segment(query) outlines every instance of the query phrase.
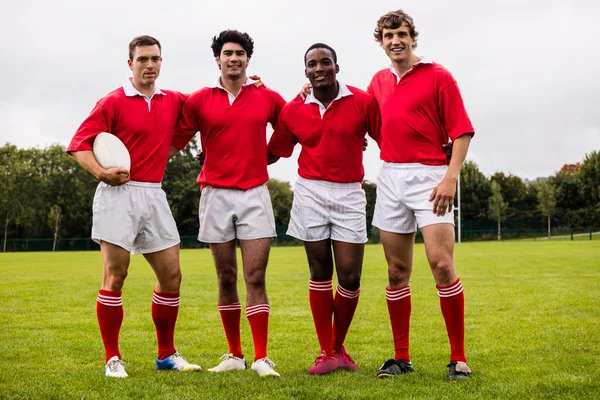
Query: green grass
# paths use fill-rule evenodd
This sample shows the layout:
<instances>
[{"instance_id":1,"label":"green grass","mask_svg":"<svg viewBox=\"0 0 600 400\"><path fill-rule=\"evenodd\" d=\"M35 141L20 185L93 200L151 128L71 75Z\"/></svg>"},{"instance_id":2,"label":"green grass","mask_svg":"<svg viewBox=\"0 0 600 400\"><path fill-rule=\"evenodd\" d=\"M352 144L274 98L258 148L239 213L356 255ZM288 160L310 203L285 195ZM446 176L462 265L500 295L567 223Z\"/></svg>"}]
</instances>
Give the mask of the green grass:
<instances>
[{"instance_id":1,"label":"green grass","mask_svg":"<svg viewBox=\"0 0 600 400\"><path fill-rule=\"evenodd\" d=\"M416 245L412 290L411 353L416 373L387 380L376 380L375 373L382 362L394 354L384 294L386 271L381 245L367 245L360 304L345 344L361 368L357 373L339 372L323 377L308 376L306 371L319 351L308 303L308 273L303 248L273 248L267 279L271 308L269 353L282 377L278 379L259 379L251 370L228 374L156 372L154 366L156 342L150 311L154 276L141 256L133 257L124 292L125 317L121 333L121 348L130 378L121 381L103 377L104 354L95 316L95 300L101 279L101 264L99 252L31 253L0 253L0 353L3 357L0 372L0 398L75 398L106 399L111 398L284 399L487 398L567 398L588 399L600 397L600 241L493 242L463 243L456 247L456 260L466 297L466 347L469 364L475 373L469 381L449 382L445 379L449 348L433 280L426 263L422 245ZM183 286L176 340L177 349L191 361L206 369L216 364L227 348L216 305L216 279L209 250L186 250L182 252ZM242 342L246 355L253 355L249 326L242 317Z\"/></svg>"}]
</instances>

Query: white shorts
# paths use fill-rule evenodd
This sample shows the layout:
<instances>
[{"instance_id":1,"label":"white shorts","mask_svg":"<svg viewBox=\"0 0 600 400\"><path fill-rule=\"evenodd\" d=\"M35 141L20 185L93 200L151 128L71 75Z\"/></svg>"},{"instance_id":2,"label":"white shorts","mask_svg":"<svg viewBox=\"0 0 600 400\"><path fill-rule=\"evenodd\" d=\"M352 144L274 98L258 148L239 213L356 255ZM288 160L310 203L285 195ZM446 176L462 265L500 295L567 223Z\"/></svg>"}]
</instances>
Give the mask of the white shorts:
<instances>
[{"instance_id":1,"label":"white shorts","mask_svg":"<svg viewBox=\"0 0 600 400\"><path fill-rule=\"evenodd\" d=\"M152 253L167 249L180 243L180 237L164 192L161 187L160 183L150 183L130 181L121 186L111 186L101 182L96 189L93 204L93 214L92 239L98 243L102 241L117 245L134 254L143 253Z\"/></svg>"},{"instance_id":2,"label":"white shorts","mask_svg":"<svg viewBox=\"0 0 600 400\"><path fill-rule=\"evenodd\" d=\"M366 220L366 197L360 183L338 183L326 181L311 180L300 177L296 182L294 188L294 195L289 226L287 234L300 240L309 242L330 239L343 242L354 243L367 243Z\"/></svg>"},{"instance_id":3,"label":"white shorts","mask_svg":"<svg viewBox=\"0 0 600 400\"><path fill-rule=\"evenodd\" d=\"M378 177L377 198L372 224L381 230L403 234L415 232L417 227L422 228L429 225L443 223L454 224L454 213L450 212L438 217L433 211L433 201L429 201L432 191L443 179L447 170L447 166L431 166L420 164L406 164L384 163Z\"/></svg>"},{"instance_id":4,"label":"white shorts","mask_svg":"<svg viewBox=\"0 0 600 400\"><path fill-rule=\"evenodd\" d=\"M236 239L247 240L276 237L275 224L271 200L267 186L265 184L246 190L219 188L207 186L202 189L199 207L199 231L198 240L205 243L224 243Z\"/></svg>"}]
</instances>

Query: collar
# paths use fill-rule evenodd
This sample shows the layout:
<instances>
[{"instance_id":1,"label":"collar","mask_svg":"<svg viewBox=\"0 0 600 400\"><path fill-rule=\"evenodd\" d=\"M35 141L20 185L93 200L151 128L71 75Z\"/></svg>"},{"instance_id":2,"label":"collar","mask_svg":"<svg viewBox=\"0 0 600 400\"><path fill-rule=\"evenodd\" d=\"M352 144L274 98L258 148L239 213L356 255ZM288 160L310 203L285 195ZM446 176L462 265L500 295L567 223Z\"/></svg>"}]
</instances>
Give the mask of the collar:
<instances>
[{"instance_id":1,"label":"collar","mask_svg":"<svg viewBox=\"0 0 600 400\"><path fill-rule=\"evenodd\" d=\"M225 90L227 90L222 86L221 81L221 77L220 75L212 85L208 86L210 88L219 88ZM245 82L243 86L245 86L253 84L258 81L250 79L247 77Z\"/></svg>"},{"instance_id":2,"label":"collar","mask_svg":"<svg viewBox=\"0 0 600 400\"><path fill-rule=\"evenodd\" d=\"M347 86L338 80L336 82L338 83L339 89L337 97L331 102L338 100L344 97L349 96L354 94L349 90ZM321 102L314 96L312 88L311 89L309 94L306 98L304 102L306 104L314 103L318 104L322 107L324 108Z\"/></svg>"},{"instance_id":3,"label":"collar","mask_svg":"<svg viewBox=\"0 0 600 400\"><path fill-rule=\"evenodd\" d=\"M432 64L433 60L426 56L423 56L419 61L414 64L413 65L407 72L413 70L417 65L422 64ZM388 69L395 75L397 79L397 83L399 83L401 78L393 66L393 64L388 64Z\"/></svg>"},{"instance_id":4,"label":"collar","mask_svg":"<svg viewBox=\"0 0 600 400\"><path fill-rule=\"evenodd\" d=\"M138 95L139 95L143 97L147 97L147 96L140 92L133 86L132 79L130 76L129 78L127 78L123 86L123 89L126 96L131 97ZM159 94L161 95L165 94L156 86L155 86L153 95Z\"/></svg>"}]
</instances>

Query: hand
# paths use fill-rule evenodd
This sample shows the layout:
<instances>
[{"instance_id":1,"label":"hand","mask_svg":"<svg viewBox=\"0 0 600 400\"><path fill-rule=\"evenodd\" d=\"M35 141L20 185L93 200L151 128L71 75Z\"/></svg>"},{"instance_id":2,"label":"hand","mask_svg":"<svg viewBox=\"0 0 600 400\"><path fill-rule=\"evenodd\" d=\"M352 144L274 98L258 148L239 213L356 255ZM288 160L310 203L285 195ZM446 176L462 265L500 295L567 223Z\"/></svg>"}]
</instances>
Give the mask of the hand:
<instances>
[{"instance_id":1,"label":"hand","mask_svg":"<svg viewBox=\"0 0 600 400\"><path fill-rule=\"evenodd\" d=\"M312 87L313 86L309 83L306 83L302 88L300 92L299 92L297 96L299 96L304 100L310 94L310 90Z\"/></svg>"},{"instance_id":2,"label":"hand","mask_svg":"<svg viewBox=\"0 0 600 400\"><path fill-rule=\"evenodd\" d=\"M368 142L366 138L364 140L363 147L363 151L366 151L368 146Z\"/></svg>"},{"instance_id":3,"label":"hand","mask_svg":"<svg viewBox=\"0 0 600 400\"><path fill-rule=\"evenodd\" d=\"M261 77L255 74L248 77L248 78L257 81L253 84L256 88L265 87L266 89L266 85L262 82Z\"/></svg>"},{"instance_id":4,"label":"hand","mask_svg":"<svg viewBox=\"0 0 600 400\"><path fill-rule=\"evenodd\" d=\"M443 144L442 143L442 148L446 156L448 162L451 160L453 145L452 141L451 143Z\"/></svg>"},{"instance_id":5,"label":"hand","mask_svg":"<svg viewBox=\"0 0 600 400\"><path fill-rule=\"evenodd\" d=\"M125 169L119 168L111 168L102 171L99 175L98 179L107 184L111 186L120 186L124 184L130 180L130 176L129 172Z\"/></svg>"},{"instance_id":6,"label":"hand","mask_svg":"<svg viewBox=\"0 0 600 400\"><path fill-rule=\"evenodd\" d=\"M205 153L201 151L196 156L199 165L202 170L205 160Z\"/></svg>"},{"instance_id":7,"label":"hand","mask_svg":"<svg viewBox=\"0 0 600 400\"><path fill-rule=\"evenodd\" d=\"M456 183L451 180L444 179L432 192L429 201L433 201L433 213L439 216L444 216L446 212L451 212L453 207L454 198L456 191Z\"/></svg>"}]
</instances>

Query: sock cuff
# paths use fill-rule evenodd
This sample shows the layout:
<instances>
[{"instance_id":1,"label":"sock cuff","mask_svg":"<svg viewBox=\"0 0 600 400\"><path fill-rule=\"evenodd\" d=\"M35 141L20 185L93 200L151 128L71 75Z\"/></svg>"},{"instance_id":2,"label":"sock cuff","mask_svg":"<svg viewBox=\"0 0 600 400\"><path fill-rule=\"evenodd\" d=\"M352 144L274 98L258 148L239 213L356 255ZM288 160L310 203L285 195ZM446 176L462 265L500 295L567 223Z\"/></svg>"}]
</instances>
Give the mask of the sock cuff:
<instances>
[{"instance_id":1,"label":"sock cuff","mask_svg":"<svg viewBox=\"0 0 600 400\"><path fill-rule=\"evenodd\" d=\"M239 302L235 303L229 304L219 304L218 307L219 312L236 311L241 311L241 303Z\"/></svg>"},{"instance_id":2,"label":"sock cuff","mask_svg":"<svg viewBox=\"0 0 600 400\"><path fill-rule=\"evenodd\" d=\"M175 293L162 293L154 291L152 302L155 304L165 306L174 307L178 307L180 304L180 299L179 292Z\"/></svg>"},{"instance_id":3,"label":"sock cuff","mask_svg":"<svg viewBox=\"0 0 600 400\"><path fill-rule=\"evenodd\" d=\"M392 289L388 287L386 289L386 299L389 301L398 301L411 296L410 290L410 286L407 286L399 288L395 289Z\"/></svg>"},{"instance_id":4,"label":"sock cuff","mask_svg":"<svg viewBox=\"0 0 600 400\"><path fill-rule=\"evenodd\" d=\"M359 297L360 291L360 287L356 290L352 291L344 288L338 284L337 287L337 294L343 297L351 299Z\"/></svg>"},{"instance_id":5,"label":"sock cuff","mask_svg":"<svg viewBox=\"0 0 600 400\"><path fill-rule=\"evenodd\" d=\"M438 295L441 299L442 298L452 297L459 294L463 292L463 288L459 278L455 282L448 286L444 286L436 285L436 287L438 290Z\"/></svg>"},{"instance_id":6,"label":"sock cuff","mask_svg":"<svg viewBox=\"0 0 600 400\"><path fill-rule=\"evenodd\" d=\"M258 304L260 305L248 306L246 308L246 313L247 317L251 317L261 313L265 313L269 314L270 312L270 308L269 304Z\"/></svg>"},{"instance_id":7,"label":"sock cuff","mask_svg":"<svg viewBox=\"0 0 600 400\"><path fill-rule=\"evenodd\" d=\"M104 290L99 290L97 300L98 303L106 306L113 307L117 307L122 306L122 298L121 296L122 292L115 292Z\"/></svg>"},{"instance_id":8,"label":"sock cuff","mask_svg":"<svg viewBox=\"0 0 600 400\"><path fill-rule=\"evenodd\" d=\"M321 281L309 280L309 290L312 291L332 291L333 288L331 279L323 281Z\"/></svg>"}]
</instances>

